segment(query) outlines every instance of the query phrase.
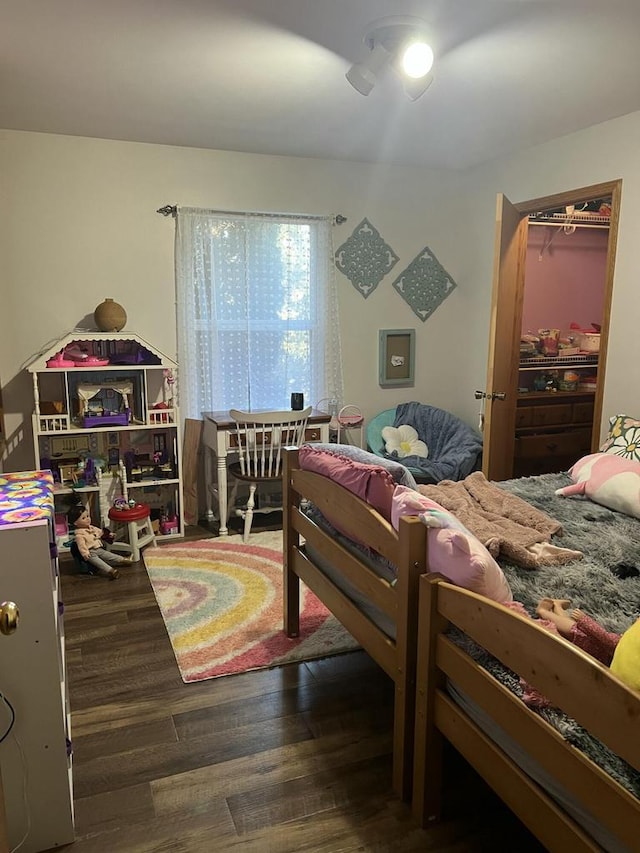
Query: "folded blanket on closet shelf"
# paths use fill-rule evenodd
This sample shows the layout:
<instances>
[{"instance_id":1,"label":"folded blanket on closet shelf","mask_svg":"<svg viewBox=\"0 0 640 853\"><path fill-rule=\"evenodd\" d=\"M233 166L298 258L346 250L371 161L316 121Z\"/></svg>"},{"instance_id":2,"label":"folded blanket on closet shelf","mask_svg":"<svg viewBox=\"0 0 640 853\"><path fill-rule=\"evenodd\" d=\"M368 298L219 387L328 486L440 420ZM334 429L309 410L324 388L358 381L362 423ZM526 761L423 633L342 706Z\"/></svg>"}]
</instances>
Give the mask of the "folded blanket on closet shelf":
<instances>
[{"instance_id":1,"label":"folded blanket on closet shelf","mask_svg":"<svg viewBox=\"0 0 640 853\"><path fill-rule=\"evenodd\" d=\"M582 552L560 547L550 542L553 535L561 535L562 528L560 523L522 499L501 489L498 485L488 481L481 472L474 472L461 481L445 480L436 485L419 485L419 491L448 510L484 544L494 558L500 557L525 568L535 568L541 565L563 565L583 557Z\"/></svg>"}]
</instances>

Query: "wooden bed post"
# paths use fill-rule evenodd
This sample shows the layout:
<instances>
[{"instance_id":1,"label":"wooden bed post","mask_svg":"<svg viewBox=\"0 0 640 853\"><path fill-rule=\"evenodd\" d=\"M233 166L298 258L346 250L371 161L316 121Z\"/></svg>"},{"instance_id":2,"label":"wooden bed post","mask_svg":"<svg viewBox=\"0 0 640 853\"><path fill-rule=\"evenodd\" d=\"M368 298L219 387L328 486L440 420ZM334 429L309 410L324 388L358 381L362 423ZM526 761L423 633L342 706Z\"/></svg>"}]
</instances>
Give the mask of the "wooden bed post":
<instances>
[{"instance_id":1,"label":"wooden bed post","mask_svg":"<svg viewBox=\"0 0 640 853\"><path fill-rule=\"evenodd\" d=\"M437 635L446 629L447 621L437 613L439 576L425 575L420 579L419 594L419 629L417 635L417 661L416 672L418 687L417 691L415 725L414 774L412 808L415 817L423 827L439 819L442 805L443 747L443 737L436 727L434 715L435 693L443 684L444 678L436 668Z\"/></svg>"},{"instance_id":2,"label":"wooden bed post","mask_svg":"<svg viewBox=\"0 0 640 853\"><path fill-rule=\"evenodd\" d=\"M420 576L427 570L427 530L420 520L415 518L400 518L399 528L400 548L400 564L408 570L399 573L396 586L398 605L396 625L397 673L395 684L393 789L403 801L411 800L412 784L413 748L415 709L415 696L416 638L418 627L418 600Z\"/></svg>"},{"instance_id":3,"label":"wooden bed post","mask_svg":"<svg viewBox=\"0 0 640 853\"><path fill-rule=\"evenodd\" d=\"M300 547L300 537L291 524L291 512L299 505L299 497L293 490L291 480L291 471L298 468L298 450L294 448L284 448L283 455L283 565L283 626L287 637L297 637L299 633L300 599L299 578L290 568L293 561L294 550Z\"/></svg>"}]
</instances>

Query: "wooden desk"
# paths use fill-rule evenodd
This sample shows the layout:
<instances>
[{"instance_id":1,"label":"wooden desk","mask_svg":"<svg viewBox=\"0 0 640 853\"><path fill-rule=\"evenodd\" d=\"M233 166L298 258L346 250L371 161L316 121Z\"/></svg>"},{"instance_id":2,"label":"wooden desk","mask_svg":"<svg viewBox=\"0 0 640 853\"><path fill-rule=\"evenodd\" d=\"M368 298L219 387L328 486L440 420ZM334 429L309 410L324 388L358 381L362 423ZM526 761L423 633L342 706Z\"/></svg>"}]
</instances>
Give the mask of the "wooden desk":
<instances>
[{"instance_id":1,"label":"wooden desk","mask_svg":"<svg viewBox=\"0 0 640 853\"><path fill-rule=\"evenodd\" d=\"M236 448L235 421L230 418L229 411L202 412L203 422L203 442L205 449L206 518L211 521L215 517L211 507L211 494L217 497L220 536L228 535L227 521L228 517L228 477L227 470L229 453L232 458ZM305 442L329 442L329 430L330 414L312 410L305 433ZM215 455L216 487L213 482L214 458Z\"/></svg>"}]
</instances>

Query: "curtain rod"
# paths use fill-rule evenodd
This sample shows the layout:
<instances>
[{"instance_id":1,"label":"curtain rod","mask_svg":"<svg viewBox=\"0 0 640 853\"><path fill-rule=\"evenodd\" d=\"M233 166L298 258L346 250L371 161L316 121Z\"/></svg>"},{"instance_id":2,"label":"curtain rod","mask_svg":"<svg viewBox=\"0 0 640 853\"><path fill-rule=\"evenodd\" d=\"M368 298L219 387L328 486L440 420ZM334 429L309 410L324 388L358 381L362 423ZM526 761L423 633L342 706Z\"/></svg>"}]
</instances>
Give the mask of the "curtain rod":
<instances>
[{"instance_id":1,"label":"curtain rod","mask_svg":"<svg viewBox=\"0 0 640 853\"><path fill-rule=\"evenodd\" d=\"M220 210L212 211L212 213L234 216L239 215L245 216L268 217L278 218L282 217L306 220L313 219L321 220L327 217L320 216L297 214L258 213ZM156 210L156 212L164 216L171 216L175 218L178 212L178 205L166 205ZM341 214L337 214L333 218L334 225L340 225L347 221L347 218Z\"/></svg>"}]
</instances>

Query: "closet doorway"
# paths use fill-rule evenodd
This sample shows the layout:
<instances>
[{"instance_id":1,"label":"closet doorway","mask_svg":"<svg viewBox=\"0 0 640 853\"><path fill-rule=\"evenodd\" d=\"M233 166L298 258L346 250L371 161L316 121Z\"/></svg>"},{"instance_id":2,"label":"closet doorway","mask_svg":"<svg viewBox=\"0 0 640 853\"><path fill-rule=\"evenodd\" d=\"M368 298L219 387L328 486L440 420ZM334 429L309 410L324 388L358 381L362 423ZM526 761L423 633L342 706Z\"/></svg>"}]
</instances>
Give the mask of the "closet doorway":
<instances>
[{"instance_id":1,"label":"closet doorway","mask_svg":"<svg viewBox=\"0 0 640 853\"><path fill-rule=\"evenodd\" d=\"M497 198L497 218L485 408L483 470L487 479L502 480L515 476L565 470L570 461L598 448L606 366L606 359L622 180L618 180L514 204L501 193ZM536 242L541 265L559 249L560 231L566 239L586 226L606 228L607 239L600 238L602 255L597 261L601 270L601 291L592 299L577 299L561 308L549 304L548 337L538 333L543 329L523 329L523 321L541 318L539 303L526 292L527 258ZM562 328L574 306L580 329ZM587 332L594 321L601 328L591 339ZM598 309L601 317L583 316L584 310L592 314ZM557 338L558 354L553 354L553 340ZM533 343L537 352L527 351L526 346Z\"/></svg>"}]
</instances>

